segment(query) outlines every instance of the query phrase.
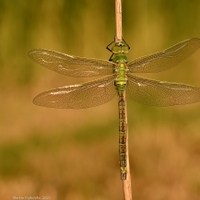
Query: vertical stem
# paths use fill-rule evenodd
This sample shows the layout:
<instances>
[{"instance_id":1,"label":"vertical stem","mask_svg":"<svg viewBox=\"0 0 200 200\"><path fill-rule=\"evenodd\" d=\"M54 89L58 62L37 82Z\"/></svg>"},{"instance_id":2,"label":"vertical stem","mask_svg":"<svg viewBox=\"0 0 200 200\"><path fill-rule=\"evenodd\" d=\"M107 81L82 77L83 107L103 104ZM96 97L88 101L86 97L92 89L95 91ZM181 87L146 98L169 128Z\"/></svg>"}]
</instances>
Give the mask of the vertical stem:
<instances>
[{"instance_id":1,"label":"vertical stem","mask_svg":"<svg viewBox=\"0 0 200 200\"><path fill-rule=\"evenodd\" d=\"M115 10L116 26L116 31L115 42L121 42L122 40L122 0L115 0Z\"/></svg>"},{"instance_id":2,"label":"vertical stem","mask_svg":"<svg viewBox=\"0 0 200 200\"><path fill-rule=\"evenodd\" d=\"M126 153L127 159L126 157L127 165L127 175L126 180L122 180L123 190L123 194L124 200L132 200L132 195L131 178L130 172L129 159L128 136L128 128L127 111L127 106L125 106L125 112L126 118L125 123L127 124L126 137ZM116 31L115 42L121 42L122 40L122 0L115 0L115 8L116 26ZM126 102L126 94L124 97L125 99L125 104Z\"/></svg>"}]
</instances>

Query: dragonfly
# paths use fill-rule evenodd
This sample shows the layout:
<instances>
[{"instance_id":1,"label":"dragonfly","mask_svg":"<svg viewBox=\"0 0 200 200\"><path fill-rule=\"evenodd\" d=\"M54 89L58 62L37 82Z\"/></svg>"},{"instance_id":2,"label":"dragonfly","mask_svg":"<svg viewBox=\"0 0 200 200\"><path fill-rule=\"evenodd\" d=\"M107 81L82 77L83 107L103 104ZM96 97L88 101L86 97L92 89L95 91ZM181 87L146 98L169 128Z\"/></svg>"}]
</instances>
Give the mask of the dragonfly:
<instances>
[{"instance_id":1,"label":"dragonfly","mask_svg":"<svg viewBox=\"0 0 200 200\"><path fill-rule=\"evenodd\" d=\"M120 42L113 42L108 45L107 48L112 54L109 60L93 59L75 56L50 50L40 49L35 49L29 52L29 57L39 64L60 74L73 77L100 77L92 81L81 84L70 85L48 90L41 93L34 98L33 102L37 105L50 108L65 109L84 109L89 108L103 104L111 100L117 95L118 99L119 125L119 155L120 175L122 180L126 180L127 175L126 144L127 125L126 116L126 96L133 101L152 106L168 106L188 104L200 101L200 88L190 85L156 80L137 75L135 73L154 73L163 71L171 68L175 66L191 55L200 48L200 38L192 38L176 44L162 51L141 57L129 62L127 56L130 48L124 40Z\"/></svg>"}]
</instances>

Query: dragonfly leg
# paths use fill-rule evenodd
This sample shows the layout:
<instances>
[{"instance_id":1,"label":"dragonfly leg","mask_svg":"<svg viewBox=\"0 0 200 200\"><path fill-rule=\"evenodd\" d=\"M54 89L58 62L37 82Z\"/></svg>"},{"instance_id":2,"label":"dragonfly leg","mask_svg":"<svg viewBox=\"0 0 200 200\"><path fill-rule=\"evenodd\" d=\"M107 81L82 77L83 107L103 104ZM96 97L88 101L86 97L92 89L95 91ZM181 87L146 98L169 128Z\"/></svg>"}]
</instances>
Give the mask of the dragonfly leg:
<instances>
[{"instance_id":1,"label":"dragonfly leg","mask_svg":"<svg viewBox=\"0 0 200 200\"><path fill-rule=\"evenodd\" d=\"M111 52L112 52L112 48L110 47L114 42L115 44L115 40L114 40L106 46L106 49Z\"/></svg>"},{"instance_id":2,"label":"dragonfly leg","mask_svg":"<svg viewBox=\"0 0 200 200\"><path fill-rule=\"evenodd\" d=\"M114 54L112 54L109 59L109 61L112 61Z\"/></svg>"},{"instance_id":3,"label":"dragonfly leg","mask_svg":"<svg viewBox=\"0 0 200 200\"><path fill-rule=\"evenodd\" d=\"M127 46L129 51L130 49L130 47L124 38L122 39Z\"/></svg>"},{"instance_id":4,"label":"dragonfly leg","mask_svg":"<svg viewBox=\"0 0 200 200\"><path fill-rule=\"evenodd\" d=\"M109 61L112 61L112 59L114 55L112 51L111 44L112 46L114 42L115 44L115 40L112 41L112 42L108 44L106 48L108 51L112 52L111 57L110 55Z\"/></svg>"}]
</instances>

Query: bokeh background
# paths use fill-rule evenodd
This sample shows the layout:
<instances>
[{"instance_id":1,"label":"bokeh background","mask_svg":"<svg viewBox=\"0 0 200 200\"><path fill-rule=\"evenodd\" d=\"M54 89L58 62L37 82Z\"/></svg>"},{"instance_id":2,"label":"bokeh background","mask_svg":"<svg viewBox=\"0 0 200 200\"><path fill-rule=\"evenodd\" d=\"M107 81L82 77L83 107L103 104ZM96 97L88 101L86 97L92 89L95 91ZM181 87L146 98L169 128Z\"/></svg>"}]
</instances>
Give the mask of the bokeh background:
<instances>
[{"instance_id":1,"label":"bokeh background","mask_svg":"<svg viewBox=\"0 0 200 200\"><path fill-rule=\"evenodd\" d=\"M108 59L111 55L105 48L113 39L115 33L114 0L59 0L55 1L43 0L18 0L12 1L0 0L0 199L9 200L18 197L43 197L47 196L54 200L122 200L122 184L120 179L118 161L118 122L117 99L98 107L85 110L60 110L43 108L33 105L32 100L37 94L50 88L84 82L91 79L77 79L63 76L42 67L30 60L27 55L28 51L35 48L45 48L91 58ZM162 108L151 107L128 101L129 140L130 158L133 193L133 199L142 200L195 200L200 199L200 103L191 105ZM131 48L129 55L130 60L168 47L183 40L193 37L200 37L200 0L194 0L141 0L123 0L123 36ZM178 66L165 72L145 75L146 76L167 81L180 82L200 86L200 50Z\"/></svg>"}]
</instances>

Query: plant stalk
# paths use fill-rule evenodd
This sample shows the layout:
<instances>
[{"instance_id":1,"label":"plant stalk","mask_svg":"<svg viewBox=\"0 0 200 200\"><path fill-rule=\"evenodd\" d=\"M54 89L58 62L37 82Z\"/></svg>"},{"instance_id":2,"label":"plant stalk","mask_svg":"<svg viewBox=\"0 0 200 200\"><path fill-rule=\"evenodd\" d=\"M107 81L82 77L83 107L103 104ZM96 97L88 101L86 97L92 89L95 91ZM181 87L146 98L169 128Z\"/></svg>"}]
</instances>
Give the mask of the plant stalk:
<instances>
[{"instance_id":1,"label":"plant stalk","mask_svg":"<svg viewBox=\"0 0 200 200\"><path fill-rule=\"evenodd\" d=\"M127 106L125 106L126 110L125 111L126 120L125 122L127 126L126 127L126 149L127 171L127 175L126 180L122 180L123 192L123 194L124 200L132 200L132 195L131 178L129 162L129 156L128 139L128 127L127 110ZM122 34L122 0L115 0L115 8L116 26L116 31L115 42L121 42L123 41ZM125 104L126 102L126 94L125 96Z\"/></svg>"}]
</instances>

